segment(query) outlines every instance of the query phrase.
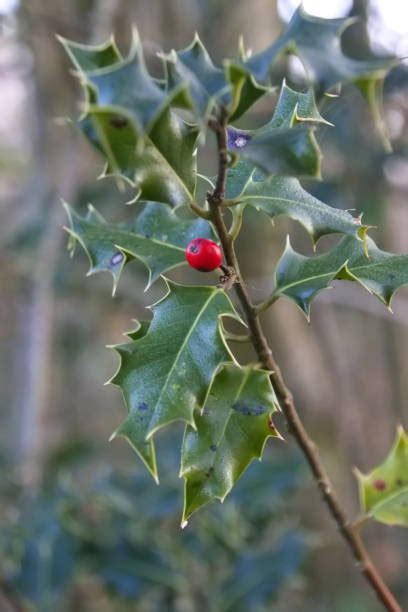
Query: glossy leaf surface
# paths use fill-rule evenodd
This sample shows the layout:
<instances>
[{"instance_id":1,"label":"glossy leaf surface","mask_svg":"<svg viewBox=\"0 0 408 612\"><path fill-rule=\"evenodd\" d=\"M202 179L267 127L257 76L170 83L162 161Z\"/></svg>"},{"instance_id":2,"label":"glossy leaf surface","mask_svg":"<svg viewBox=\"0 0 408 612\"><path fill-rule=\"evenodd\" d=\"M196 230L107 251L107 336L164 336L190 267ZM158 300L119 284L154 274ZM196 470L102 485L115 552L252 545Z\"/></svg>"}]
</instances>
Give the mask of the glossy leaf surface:
<instances>
[{"instance_id":1,"label":"glossy leaf surface","mask_svg":"<svg viewBox=\"0 0 408 612\"><path fill-rule=\"evenodd\" d=\"M194 427L194 412L202 408L214 375L220 365L234 360L223 338L219 320L222 315L237 316L230 300L222 290L210 287L187 287L168 281L169 291L165 297L152 307L153 319L145 335L139 335L135 341L115 347L121 358L121 363L118 371L111 382L121 388L128 410L128 416L117 429L114 436L120 435L126 438L145 463L156 479L157 473L152 435L160 428L174 421L183 421Z\"/></svg>"},{"instance_id":2,"label":"glossy leaf surface","mask_svg":"<svg viewBox=\"0 0 408 612\"><path fill-rule=\"evenodd\" d=\"M237 130L233 127L228 128L228 145L231 150L245 160L249 160L252 164L260 169L266 177L272 175L320 177L321 154L314 135L314 127L328 124L320 114L316 105L312 89L305 93L295 91L288 87L284 81L272 118L266 124L255 130L249 131ZM247 168L252 167L246 163Z\"/></svg>"},{"instance_id":3,"label":"glossy leaf surface","mask_svg":"<svg viewBox=\"0 0 408 612\"><path fill-rule=\"evenodd\" d=\"M274 295L278 297L284 295L292 299L309 316L311 302L318 293L329 286L334 279L356 281L390 307L392 297L398 288L408 283L408 255L396 255L380 250L371 238L366 238L367 254L362 242L352 237L346 237L341 242L328 252L314 257L307 257L293 250L289 241L276 269L276 284Z\"/></svg>"},{"instance_id":4,"label":"glossy leaf surface","mask_svg":"<svg viewBox=\"0 0 408 612\"><path fill-rule=\"evenodd\" d=\"M280 437L272 423L271 415L277 408L277 402L270 381L268 372L248 366L243 368L235 365L224 366L214 380L202 413L195 417L195 428L187 427L183 445L181 472L185 480L185 497L183 521L187 520L190 515L204 505L216 499L223 501L238 479L254 458L260 459L267 439L271 436Z\"/></svg>"},{"instance_id":5,"label":"glossy leaf surface","mask_svg":"<svg viewBox=\"0 0 408 612\"><path fill-rule=\"evenodd\" d=\"M307 192L295 178L279 177L273 177L264 181L257 181L251 177L238 198L242 202L264 212L272 218L280 215L284 215L300 223L310 235L314 244L324 235L339 233L349 234L363 239L368 228L361 224L361 219L353 217L349 212L328 206Z\"/></svg>"},{"instance_id":6,"label":"glossy leaf surface","mask_svg":"<svg viewBox=\"0 0 408 612\"><path fill-rule=\"evenodd\" d=\"M147 202L143 210L132 221L117 226L107 223L100 214L91 206L86 217L82 217L66 205L70 223L68 230L72 238L70 245L71 251L78 240L89 257L91 267L88 274L104 271L110 272L114 277L114 293L125 263L134 258L141 260L149 270L148 287L163 273L185 262L185 249L191 239L197 236L213 238L211 226L204 220L193 216L187 208L183 207L173 210L162 204Z\"/></svg>"}]
</instances>

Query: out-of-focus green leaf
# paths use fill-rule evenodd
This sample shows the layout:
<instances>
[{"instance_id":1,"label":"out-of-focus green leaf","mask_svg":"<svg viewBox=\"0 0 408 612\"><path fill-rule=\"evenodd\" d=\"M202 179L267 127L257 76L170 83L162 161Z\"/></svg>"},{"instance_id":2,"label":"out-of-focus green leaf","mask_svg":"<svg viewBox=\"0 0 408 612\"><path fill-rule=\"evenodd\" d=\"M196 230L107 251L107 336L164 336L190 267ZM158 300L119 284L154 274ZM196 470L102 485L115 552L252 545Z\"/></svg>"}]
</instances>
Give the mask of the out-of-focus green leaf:
<instances>
[{"instance_id":1,"label":"out-of-focus green leaf","mask_svg":"<svg viewBox=\"0 0 408 612\"><path fill-rule=\"evenodd\" d=\"M238 198L244 204L250 205L259 210L264 212L272 218L280 215L284 215L302 224L309 234L314 244L324 235L338 233L349 234L364 239L367 230L367 226L362 225L360 218L355 218L348 212L328 206L304 190L297 179L285 177L273 177L264 181L256 181L251 177Z\"/></svg>"},{"instance_id":2,"label":"out-of-focus green leaf","mask_svg":"<svg viewBox=\"0 0 408 612\"><path fill-rule=\"evenodd\" d=\"M361 505L363 512L370 515L380 522L391 525L408 526L408 437L403 428L399 427L394 445L384 462L367 474L363 474L358 471L356 473L359 484Z\"/></svg>"},{"instance_id":3,"label":"out-of-focus green leaf","mask_svg":"<svg viewBox=\"0 0 408 612\"><path fill-rule=\"evenodd\" d=\"M233 575L222 591L222 610L229 612L233 611L242 612L250 610L260 610L273 609L271 602L288 579L294 577L299 570L307 551L307 538L300 530L296 529L281 534L276 540L268 551L260 551L256 554L248 552L241 554L237 560Z\"/></svg>"},{"instance_id":4,"label":"out-of-focus green leaf","mask_svg":"<svg viewBox=\"0 0 408 612\"><path fill-rule=\"evenodd\" d=\"M169 91L186 84L200 123L214 110L221 105L225 108L232 119L237 119L260 97L271 88L264 85L256 84L246 69L239 65L226 61L223 67L215 66L203 44L197 34L190 46L180 51L171 53L164 57Z\"/></svg>"},{"instance_id":5,"label":"out-of-focus green leaf","mask_svg":"<svg viewBox=\"0 0 408 612\"><path fill-rule=\"evenodd\" d=\"M378 248L372 239L366 237L366 251L362 242L348 235L341 242L328 252L314 257L307 257L293 250L288 239L286 248L277 266L276 273L276 286L273 294L276 298L284 295L293 299L300 308L309 316L311 302L318 293L329 286L334 279L356 281L382 301L385 305L390 306L393 295L399 287L408 283L408 255L397 255L382 251Z\"/></svg>"},{"instance_id":6,"label":"out-of-focus green leaf","mask_svg":"<svg viewBox=\"0 0 408 612\"><path fill-rule=\"evenodd\" d=\"M153 202L146 202L144 208L132 221L116 226L107 223L97 211L90 205L87 217L81 217L65 204L70 223L68 230L71 236L70 249L73 250L76 241L80 242L89 258L91 266L88 275L105 270L113 275L113 293L115 291L124 266L129 260L136 258L142 261L149 270L148 288L162 273L185 263L185 249L189 242L197 236L212 238L213 234L209 223L192 215L187 207L172 209L165 205Z\"/></svg>"},{"instance_id":7,"label":"out-of-focus green leaf","mask_svg":"<svg viewBox=\"0 0 408 612\"><path fill-rule=\"evenodd\" d=\"M257 80L262 83L268 82L271 66L281 52L297 54L303 64L309 78L318 90L325 92L335 85L341 83L355 80L361 77L370 75L374 78L383 77L388 68L393 64L394 59L374 58L363 60L359 60L348 57L344 54L341 45L341 33L355 22L355 18L324 19L307 14L301 6L295 12L287 27L278 39L262 52L248 58L244 64Z\"/></svg>"},{"instance_id":8,"label":"out-of-focus green leaf","mask_svg":"<svg viewBox=\"0 0 408 612\"><path fill-rule=\"evenodd\" d=\"M245 60L243 64L256 82L264 85L269 84L271 68L278 57L283 53L291 53L297 55L304 66L309 80L319 94L325 93L333 87L341 83L352 82L360 89L367 100L384 142L389 146L381 126L379 108L381 96L382 83L387 72L397 61L393 58L371 58L364 60L350 58L343 53L341 42L341 36L345 29L355 22L354 18L324 19L309 15L300 6L295 12L287 27L276 41L263 51Z\"/></svg>"},{"instance_id":9,"label":"out-of-focus green leaf","mask_svg":"<svg viewBox=\"0 0 408 612\"><path fill-rule=\"evenodd\" d=\"M129 413L112 436L120 435L126 438L139 455L153 475L157 480L157 472L152 435L160 428L174 421L184 421L195 428L194 412L202 408L215 372L222 363L234 360L225 342L219 322L222 315L237 317L231 302L223 291L212 287L186 287L168 281L169 293L153 307L153 319L146 334L133 342L115 347L121 358L121 363L118 371L111 382L121 388Z\"/></svg>"},{"instance_id":10,"label":"out-of-focus green leaf","mask_svg":"<svg viewBox=\"0 0 408 612\"><path fill-rule=\"evenodd\" d=\"M117 47L113 37L101 45L86 45L72 41L58 35L58 40L60 41L72 62L78 71L85 74L99 69L111 66L116 63L124 61Z\"/></svg>"},{"instance_id":11,"label":"out-of-focus green leaf","mask_svg":"<svg viewBox=\"0 0 408 612\"><path fill-rule=\"evenodd\" d=\"M268 372L248 366L244 368L231 364L223 368L214 380L202 413L195 417L195 428L188 426L185 434L182 452L181 474L185 480L185 497L182 523L185 524L190 515L204 505L216 499L223 501L233 487L235 483L254 458L261 458L267 438L271 436L280 437L273 424L271 416L277 408L277 401L270 381Z\"/></svg>"}]
</instances>

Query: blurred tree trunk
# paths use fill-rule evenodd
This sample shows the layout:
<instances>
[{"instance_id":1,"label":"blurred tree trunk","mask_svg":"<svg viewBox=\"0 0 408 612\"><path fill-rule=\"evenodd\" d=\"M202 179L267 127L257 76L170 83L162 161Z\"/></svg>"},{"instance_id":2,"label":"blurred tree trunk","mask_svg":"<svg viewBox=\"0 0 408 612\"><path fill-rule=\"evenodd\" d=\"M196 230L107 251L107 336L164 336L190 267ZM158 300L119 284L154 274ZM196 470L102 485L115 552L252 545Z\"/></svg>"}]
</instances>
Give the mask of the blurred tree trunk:
<instances>
[{"instance_id":1,"label":"blurred tree trunk","mask_svg":"<svg viewBox=\"0 0 408 612\"><path fill-rule=\"evenodd\" d=\"M53 3L51 11L43 2L30 0L28 8L27 38L34 57L34 66L29 78L32 82L33 95L27 110L27 121L37 126L34 142L34 166L31 178L19 204L24 207L26 199L35 199L36 216L45 218L40 239L27 284L24 303L20 313L20 345L18 393L17 397L15 458L23 479L28 485L37 486L41 479L44 461L49 450L48 440L52 422L52 408L50 404L50 390L53 378L53 347L55 303L54 284L58 255L63 237L62 227L64 216L59 197L72 201L76 195L78 179L78 167L75 157L74 134L46 122L45 115L64 105L64 92L69 87L59 78L64 68L61 52L54 53L57 45L55 40L43 39L36 28L36 11L41 15L45 10L53 22L57 23L60 17L59 8L66 9L66 3ZM108 36L119 2L96 0L92 9L92 17L89 37L91 42L99 42ZM70 24L82 24L83 14L79 2L70 16ZM52 159L47 152L51 150L53 154Z\"/></svg>"}]
</instances>

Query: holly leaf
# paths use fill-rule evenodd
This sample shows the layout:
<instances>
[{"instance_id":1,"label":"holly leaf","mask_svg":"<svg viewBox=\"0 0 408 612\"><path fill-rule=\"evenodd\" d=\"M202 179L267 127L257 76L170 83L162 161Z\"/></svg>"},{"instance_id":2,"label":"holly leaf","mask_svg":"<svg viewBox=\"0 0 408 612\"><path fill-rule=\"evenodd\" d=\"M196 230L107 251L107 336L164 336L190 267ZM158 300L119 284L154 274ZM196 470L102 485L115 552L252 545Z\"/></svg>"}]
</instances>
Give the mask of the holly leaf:
<instances>
[{"instance_id":1,"label":"holly leaf","mask_svg":"<svg viewBox=\"0 0 408 612\"><path fill-rule=\"evenodd\" d=\"M191 105L188 97L184 83L170 91L163 89L156 80L149 73L146 68L141 44L136 31L134 31L130 53L126 59L103 68L85 73L86 83L96 92L97 106L116 107L125 111L132 117L140 133L149 133L165 108L175 105L187 108Z\"/></svg>"},{"instance_id":2,"label":"holly leaf","mask_svg":"<svg viewBox=\"0 0 408 612\"><path fill-rule=\"evenodd\" d=\"M311 89L304 93L293 90L283 83L278 100L271 120L261 127L251 131L237 130L232 127L228 127L228 147L243 159L251 161L243 166L247 171L255 165L267 176L273 175L308 176L320 179L321 153L314 135L315 127L321 125L331 125L320 115Z\"/></svg>"},{"instance_id":3,"label":"holly leaf","mask_svg":"<svg viewBox=\"0 0 408 612\"><path fill-rule=\"evenodd\" d=\"M272 119L264 126L253 132L228 128L228 148L238 153L242 159L228 171L226 197L230 199L236 199L243 205L251 205L273 218L283 214L301 223L308 232L315 244L321 236L333 233L345 233L364 239L367 227L362 225L360 219L352 217L348 212L330 207L304 190L297 179L292 176L310 173L319 176L321 155L311 127L327 124L326 120L319 113L312 90L303 93L290 89L284 81ZM291 174L292 177L268 176L272 174Z\"/></svg>"},{"instance_id":4,"label":"holly leaf","mask_svg":"<svg viewBox=\"0 0 408 612\"><path fill-rule=\"evenodd\" d=\"M305 68L309 81L313 84L315 91L321 94L342 83L352 82L359 88L369 104L371 111L381 135L384 141L384 132L381 122L379 108L381 101L382 83L388 70L397 63L395 58L371 58L364 60L350 58L344 54L341 43L341 36L344 31L355 22L355 18L324 19L309 15L300 6L295 12L287 27L277 40L266 49L243 62L244 66L253 77L256 83L266 85L270 83L270 74L272 66L280 55L284 53L291 53L297 55Z\"/></svg>"},{"instance_id":5,"label":"holly leaf","mask_svg":"<svg viewBox=\"0 0 408 612\"><path fill-rule=\"evenodd\" d=\"M123 57L117 47L113 37L99 45L87 45L78 43L57 35L57 38L63 46L67 54L77 70L81 73L85 74L103 68L111 66L116 63L123 61Z\"/></svg>"},{"instance_id":6,"label":"holly leaf","mask_svg":"<svg viewBox=\"0 0 408 612\"><path fill-rule=\"evenodd\" d=\"M222 68L215 65L197 34L196 34L192 43L186 48L180 51L173 51L163 57L165 64L169 92L186 83L196 114L202 122L215 110L221 106L227 109L228 114L233 120L238 118L271 87L255 83L248 71L241 66L227 60Z\"/></svg>"},{"instance_id":7,"label":"holly leaf","mask_svg":"<svg viewBox=\"0 0 408 612\"><path fill-rule=\"evenodd\" d=\"M120 367L111 382L121 388L128 410L128 415L111 437L124 436L139 455L153 476L157 479L157 472L153 442L153 436L157 430L174 421L183 421L195 428L194 413L202 408L214 375L222 363L235 361L225 342L220 324L220 316L229 316L238 318L231 302L222 290L212 287L187 287L168 281L169 293L153 307L153 319L146 334L132 342L115 347L121 358Z\"/></svg>"},{"instance_id":8,"label":"holly leaf","mask_svg":"<svg viewBox=\"0 0 408 612\"><path fill-rule=\"evenodd\" d=\"M328 252L318 256L307 257L293 250L288 237L286 248L277 266L275 277L275 289L273 295L276 299L283 295L292 299L309 318L312 299L322 290L328 288L333 280L338 279L343 280L356 281L390 308L393 295L397 289L408 283L408 255L396 255L380 250L371 238L366 237L366 247L357 239L347 235L341 242Z\"/></svg>"},{"instance_id":9,"label":"holly leaf","mask_svg":"<svg viewBox=\"0 0 408 612\"><path fill-rule=\"evenodd\" d=\"M273 128L284 127L291 127L295 124L299 123L303 123L307 125L324 126L332 126L332 124L321 115L316 102L313 88L309 88L306 92L301 92L291 89L284 80L282 85L277 103L271 120L268 126Z\"/></svg>"},{"instance_id":10,"label":"holly leaf","mask_svg":"<svg viewBox=\"0 0 408 612\"><path fill-rule=\"evenodd\" d=\"M195 417L195 427L187 426L182 451L181 475L185 478L185 496L183 518L184 526L191 514L204 505L216 499L223 501L254 458L261 459L266 440L271 436L280 437L273 424L271 415L278 409L277 401L270 380L268 372L254 368L253 366L242 367L232 364L224 367L217 375L213 382L202 412Z\"/></svg>"},{"instance_id":11,"label":"holly leaf","mask_svg":"<svg viewBox=\"0 0 408 612\"><path fill-rule=\"evenodd\" d=\"M314 130L304 125L298 125L273 129L271 125L269 131L265 125L264 130L251 139L240 154L247 158L268 176L275 175L321 178L321 153L314 135Z\"/></svg>"},{"instance_id":12,"label":"holly leaf","mask_svg":"<svg viewBox=\"0 0 408 612\"><path fill-rule=\"evenodd\" d=\"M112 51L106 57L92 47L80 46L88 59L78 58L76 46L71 43L64 45L75 65L81 68L79 76L86 93L86 105L84 113L77 123L79 128L95 147L107 157L107 164L103 176L116 175L123 177L136 189L136 197L164 202L175 206L187 203L194 199L196 180L196 161L195 152L199 128L187 124L170 108L174 105L188 107L190 103L184 83L168 92L147 71L140 42L135 32L129 57L119 60L115 56L112 64L107 63ZM95 69L89 69L95 56L93 61Z\"/></svg>"},{"instance_id":13,"label":"holly leaf","mask_svg":"<svg viewBox=\"0 0 408 612\"><path fill-rule=\"evenodd\" d=\"M363 512L383 523L390 525L408 526L408 437L403 428L399 427L394 445L384 462L368 474L363 474L356 470L356 474L359 485L361 505Z\"/></svg>"},{"instance_id":14,"label":"holly leaf","mask_svg":"<svg viewBox=\"0 0 408 612\"><path fill-rule=\"evenodd\" d=\"M244 64L258 82L265 84L269 82L269 78L271 67L279 55L283 52L296 54L302 62L306 70L307 74L315 89L325 92L337 84L356 80L363 76L372 75L372 78L383 77L388 68L395 62L394 58L372 58L365 60L353 59L344 54L341 44L341 35L347 28L355 22L355 18L325 19L310 15L300 6L294 13L286 28L276 41L263 51L248 58Z\"/></svg>"},{"instance_id":15,"label":"holly leaf","mask_svg":"<svg viewBox=\"0 0 408 612\"><path fill-rule=\"evenodd\" d=\"M214 238L211 227L207 221L198 218L191 213L187 207L172 209L165 205L148 201L141 212L131 221L115 226L107 223L99 213L90 205L87 217L82 217L66 204L64 204L69 217L69 226L67 230L72 238L68 246L72 252L77 241L81 244L89 258L90 264L88 275L103 271L109 271L113 277L113 293L115 293L120 276L126 263L135 258L143 262L149 272L147 288L162 274L171 269L185 263L185 248L195 236Z\"/></svg>"},{"instance_id":16,"label":"holly leaf","mask_svg":"<svg viewBox=\"0 0 408 612\"><path fill-rule=\"evenodd\" d=\"M195 151L197 146L198 128L187 124L169 108L165 108L148 135L144 136L142 146L139 133L132 117L121 109L110 107L91 106L87 116L80 125L81 129L94 145L106 155L108 163L102 176L122 176L136 189L136 198L153 200L177 206L191 202L194 198L196 183L196 160Z\"/></svg>"},{"instance_id":17,"label":"holly leaf","mask_svg":"<svg viewBox=\"0 0 408 612\"><path fill-rule=\"evenodd\" d=\"M285 177L273 177L265 181L256 181L254 173L248 181L242 192L237 198L242 204L251 205L259 211L262 211L272 218L280 215L284 215L300 223L310 235L314 245L324 235L337 233L350 234L364 241L368 227L361 224L361 219L354 217L346 211L328 206L304 190L297 179Z\"/></svg>"}]
</instances>

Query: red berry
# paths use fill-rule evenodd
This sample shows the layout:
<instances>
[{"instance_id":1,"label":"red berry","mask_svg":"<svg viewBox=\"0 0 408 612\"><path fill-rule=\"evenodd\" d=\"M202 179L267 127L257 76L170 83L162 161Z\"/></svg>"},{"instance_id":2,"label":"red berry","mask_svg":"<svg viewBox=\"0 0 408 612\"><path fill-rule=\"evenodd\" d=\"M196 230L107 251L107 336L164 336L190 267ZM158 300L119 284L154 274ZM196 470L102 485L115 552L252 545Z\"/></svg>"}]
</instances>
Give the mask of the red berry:
<instances>
[{"instance_id":1,"label":"red berry","mask_svg":"<svg viewBox=\"0 0 408 612\"><path fill-rule=\"evenodd\" d=\"M222 265L222 255L220 247L213 241L205 238L194 238L188 245L186 249L186 259L190 266L202 272L209 272L214 270Z\"/></svg>"}]
</instances>

